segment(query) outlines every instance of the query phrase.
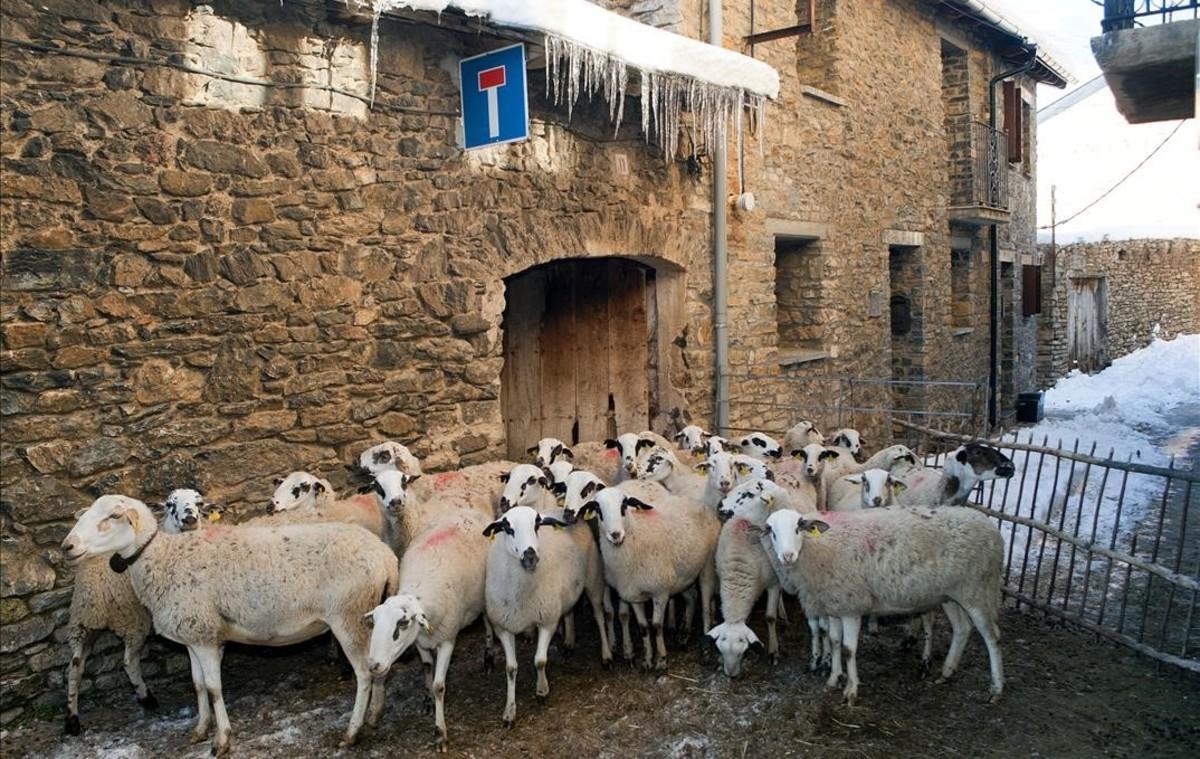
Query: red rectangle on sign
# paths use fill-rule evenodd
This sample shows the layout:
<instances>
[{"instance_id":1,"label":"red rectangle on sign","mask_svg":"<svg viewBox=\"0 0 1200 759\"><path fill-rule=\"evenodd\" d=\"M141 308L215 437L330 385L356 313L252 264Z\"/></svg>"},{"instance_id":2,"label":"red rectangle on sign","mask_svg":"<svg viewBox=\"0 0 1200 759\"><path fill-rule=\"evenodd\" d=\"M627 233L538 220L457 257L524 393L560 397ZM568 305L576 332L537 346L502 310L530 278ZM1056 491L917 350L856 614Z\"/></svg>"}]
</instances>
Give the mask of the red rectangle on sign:
<instances>
[{"instance_id":1,"label":"red rectangle on sign","mask_svg":"<svg viewBox=\"0 0 1200 759\"><path fill-rule=\"evenodd\" d=\"M483 70L478 73L478 85L480 90L484 90L504 86L505 82L505 66L499 66L492 68Z\"/></svg>"}]
</instances>

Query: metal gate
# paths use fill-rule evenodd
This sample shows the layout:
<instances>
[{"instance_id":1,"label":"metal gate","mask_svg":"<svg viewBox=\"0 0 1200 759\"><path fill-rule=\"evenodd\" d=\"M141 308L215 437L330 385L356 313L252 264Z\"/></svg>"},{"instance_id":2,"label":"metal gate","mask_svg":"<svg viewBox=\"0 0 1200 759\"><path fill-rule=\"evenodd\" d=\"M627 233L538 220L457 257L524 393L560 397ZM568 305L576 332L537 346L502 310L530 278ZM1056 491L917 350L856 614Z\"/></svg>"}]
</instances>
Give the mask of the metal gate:
<instances>
[{"instance_id":1,"label":"metal gate","mask_svg":"<svg viewBox=\"0 0 1200 759\"><path fill-rule=\"evenodd\" d=\"M1019 607L1026 606L1069 622L1154 659L1191 672L1200 673L1200 615L1196 612L1200 587L1200 472L1176 469L1173 456L1168 468L1118 460L1093 445L1081 453L1079 441L1051 441L1047 435L1037 440L1018 431L990 441L902 423L945 451L963 442L981 442L1001 448L1013 461L1017 472L1010 479L982 483L969 505L996 519L1005 538L1005 595ZM927 458L928 465L938 466L938 454Z\"/></svg>"}]
</instances>

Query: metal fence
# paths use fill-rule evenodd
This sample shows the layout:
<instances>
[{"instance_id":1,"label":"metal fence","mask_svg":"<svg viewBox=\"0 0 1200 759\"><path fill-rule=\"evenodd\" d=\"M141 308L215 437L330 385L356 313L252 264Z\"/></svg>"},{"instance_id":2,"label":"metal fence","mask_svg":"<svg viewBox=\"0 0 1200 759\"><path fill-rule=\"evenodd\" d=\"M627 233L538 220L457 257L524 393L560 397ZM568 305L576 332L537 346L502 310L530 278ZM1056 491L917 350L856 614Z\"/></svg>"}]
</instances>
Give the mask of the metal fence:
<instances>
[{"instance_id":1,"label":"metal fence","mask_svg":"<svg viewBox=\"0 0 1200 759\"><path fill-rule=\"evenodd\" d=\"M971 124L971 143L973 148L970 181L967 189L971 196L966 199L955 199L957 204L1007 210L1009 206L1008 181L1007 135L983 122L976 121Z\"/></svg>"},{"instance_id":2,"label":"metal fence","mask_svg":"<svg viewBox=\"0 0 1200 759\"><path fill-rule=\"evenodd\" d=\"M1200 580L1200 517L1200 472L1176 469L1174 456L1167 467L1113 459L1113 450L1097 452L1095 443L1082 452L1078 440L1066 443L1048 438L1020 440L1021 430L990 441L899 422L943 451L968 441L986 442L1003 450L1015 462L1014 477L982 484L970 505L997 520L1006 542L1005 594L1017 607L1026 606L1069 622L1154 659L1194 673L1200 673L1200 616L1196 611ZM937 466L939 455L931 453L926 463Z\"/></svg>"},{"instance_id":3,"label":"metal fence","mask_svg":"<svg viewBox=\"0 0 1200 759\"><path fill-rule=\"evenodd\" d=\"M1104 0L1104 16L1102 22L1102 30L1106 32L1123 29L1130 29L1137 25L1143 25L1147 22L1167 23L1182 18L1200 18L1200 0Z\"/></svg>"},{"instance_id":4,"label":"metal fence","mask_svg":"<svg viewBox=\"0 0 1200 759\"><path fill-rule=\"evenodd\" d=\"M907 380L834 376L781 376L731 375L731 396L736 399L732 432L750 432L764 429L785 430L801 419L813 420L821 430L852 426L879 442L889 439L921 451L923 436L896 422L935 424L945 430L967 434L983 434L986 429L987 380Z\"/></svg>"}]
</instances>

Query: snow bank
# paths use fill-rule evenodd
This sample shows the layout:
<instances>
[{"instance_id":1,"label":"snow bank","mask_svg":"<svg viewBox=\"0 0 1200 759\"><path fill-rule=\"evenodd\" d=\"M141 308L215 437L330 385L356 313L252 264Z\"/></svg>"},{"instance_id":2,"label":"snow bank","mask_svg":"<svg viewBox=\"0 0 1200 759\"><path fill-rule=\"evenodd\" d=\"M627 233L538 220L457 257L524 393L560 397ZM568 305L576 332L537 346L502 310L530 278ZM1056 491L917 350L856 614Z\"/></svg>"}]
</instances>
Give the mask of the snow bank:
<instances>
[{"instance_id":1,"label":"snow bank","mask_svg":"<svg viewBox=\"0 0 1200 759\"><path fill-rule=\"evenodd\" d=\"M726 141L730 122L734 124L740 146L744 107L754 111L761 125L765 101L778 96L779 75L771 66L739 53L640 23L582 0L345 0L352 5L369 7L373 14L371 64L373 93L378 41L377 21L382 12L402 10L441 12L451 8L500 26L544 33L548 82L554 102L567 104L569 115L579 95L602 95L610 107L610 117L619 127L630 68L640 75L641 127L648 140L653 132L666 155L675 155L682 113L688 110L691 124L709 146Z\"/></svg>"},{"instance_id":2,"label":"snow bank","mask_svg":"<svg viewBox=\"0 0 1200 759\"><path fill-rule=\"evenodd\" d=\"M1183 403L1200 401L1200 335L1181 335L1170 341L1155 339L1151 345L1116 360L1106 369L1096 375L1088 375L1077 370L1058 381L1045 397L1047 415L1051 417L1072 417L1087 411L1098 420L1118 420L1130 426L1154 430L1165 428L1164 412Z\"/></svg>"}]
</instances>

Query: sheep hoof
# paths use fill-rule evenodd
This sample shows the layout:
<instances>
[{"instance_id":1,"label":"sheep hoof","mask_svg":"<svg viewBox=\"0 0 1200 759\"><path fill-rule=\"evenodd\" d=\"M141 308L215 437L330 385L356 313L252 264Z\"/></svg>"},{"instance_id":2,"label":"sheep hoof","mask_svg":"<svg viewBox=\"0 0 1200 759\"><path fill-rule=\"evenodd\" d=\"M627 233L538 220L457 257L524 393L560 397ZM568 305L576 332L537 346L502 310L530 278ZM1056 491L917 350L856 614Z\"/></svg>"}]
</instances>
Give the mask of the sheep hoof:
<instances>
[{"instance_id":1,"label":"sheep hoof","mask_svg":"<svg viewBox=\"0 0 1200 759\"><path fill-rule=\"evenodd\" d=\"M990 695L988 700L988 704L993 705L997 704L1001 701L1002 693L994 693Z\"/></svg>"},{"instance_id":2,"label":"sheep hoof","mask_svg":"<svg viewBox=\"0 0 1200 759\"><path fill-rule=\"evenodd\" d=\"M943 674L935 680L935 685L940 685L948 683L950 679L950 675Z\"/></svg>"},{"instance_id":3,"label":"sheep hoof","mask_svg":"<svg viewBox=\"0 0 1200 759\"><path fill-rule=\"evenodd\" d=\"M539 694L541 693L535 695L536 700L539 705L545 705L548 700L548 694Z\"/></svg>"},{"instance_id":4,"label":"sheep hoof","mask_svg":"<svg viewBox=\"0 0 1200 759\"><path fill-rule=\"evenodd\" d=\"M513 718L506 717L502 719L502 723L503 727L507 729L511 729L515 723Z\"/></svg>"},{"instance_id":5,"label":"sheep hoof","mask_svg":"<svg viewBox=\"0 0 1200 759\"><path fill-rule=\"evenodd\" d=\"M64 734L70 736L77 736L81 734L81 727L78 715L68 714L65 719L64 726Z\"/></svg>"},{"instance_id":6,"label":"sheep hoof","mask_svg":"<svg viewBox=\"0 0 1200 759\"><path fill-rule=\"evenodd\" d=\"M203 742L207 739L207 731L202 731L197 728L190 733L189 740L189 744L195 744Z\"/></svg>"},{"instance_id":7,"label":"sheep hoof","mask_svg":"<svg viewBox=\"0 0 1200 759\"><path fill-rule=\"evenodd\" d=\"M845 694L843 699L844 703L848 707L854 707L857 703L858 699L856 694Z\"/></svg>"},{"instance_id":8,"label":"sheep hoof","mask_svg":"<svg viewBox=\"0 0 1200 759\"><path fill-rule=\"evenodd\" d=\"M210 754L215 757L219 757L228 755L230 748L230 743L227 739L224 743L214 743L211 748Z\"/></svg>"},{"instance_id":9,"label":"sheep hoof","mask_svg":"<svg viewBox=\"0 0 1200 759\"><path fill-rule=\"evenodd\" d=\"M770 655L770 661L772 666L776 666L780 664L781 658L778 653L774 653Z\"/></svg>"},{"instance_id":10,"label":"sheep hoof","mask_svg":"<svg viewBox=\"0 0 1200 759\"><path fill-rule=\"evenodd\" d=\"M439 729L435 729L435 751L438 753L448 753L448 743L447 736Z\"/></svg>"},{"instance_id":11,"label":"sheep hoof","mask_svg":"<svg viewBox=\"0 0 1200 759\"><path fill-rule=\"evenodd\" d=\"M340 744L343 747L352 747L356 745L358 741L358 737L357 733L352 734L347 732Z\"/></svg>"},{"instance_id":12,"label":"sheep hoof","mask_svg":"<svg viewBox=\"0 0 1200 759\"><path fill-rule=\"evenodd\" d=\"M611 671L613 668L613 661L610 657L606 659L602 659L602 669L606 671Z\"/></svg>"},{"instance_id":13,"label":"sheep hoof","mask_svg":"<svg viewBox=\"0 0 1200 759\"><path fill-rule=\"evenodd\" d=\"M143 698L138 698L138 703L144 710L151 711L157 710L159 708L159 704L155 696L151 693L149 693Z\"/></svg>"}]
</instances>

